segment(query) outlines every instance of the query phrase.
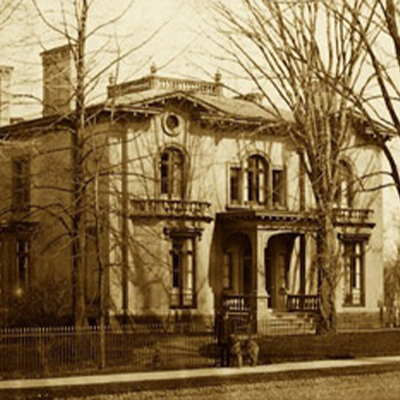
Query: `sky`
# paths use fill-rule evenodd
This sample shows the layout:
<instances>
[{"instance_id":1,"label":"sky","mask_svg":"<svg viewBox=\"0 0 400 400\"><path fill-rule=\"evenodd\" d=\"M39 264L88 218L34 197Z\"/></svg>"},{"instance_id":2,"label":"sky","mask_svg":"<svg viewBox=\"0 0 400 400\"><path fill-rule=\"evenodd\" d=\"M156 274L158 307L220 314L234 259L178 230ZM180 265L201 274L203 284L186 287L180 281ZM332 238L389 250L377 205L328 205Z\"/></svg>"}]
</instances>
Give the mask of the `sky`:
<instances>
[{"instance_id":1,"label":"sky","mask_svg":"<svg viewBox=\"0 0 400 400\"><path fill-rule=\"evenodd\" d=\"M207 20L209 0L94 0L88 26L89 31L100 24L118 18L118 22L106 26L88 40L88 66L100 68L115 57L117 51L128 52L136 48L118 64L118 68L113 68L104 74L98 85L97 95L104 93L110 74L117 75L118 81L132 80L148 74L152 64L156 65L161 75L176 76L211 80L218 67L218 63L209 48L214 45L206 39L210 31L209 18ZM41 63L40 52L65 44L65 38L44 24L31 3L26 0L25 7L14 19L12 23L5 26L0 37L2 64L14 66L13 86L16 93L41 97ZM65 3L65 16L73 21L71 1L49 0L37 0L38 7L45 19L58 28L63 26L61 3ZM22 105L14 107L14 116L32 117L40 111L39 103L25 98ZM73 28L69 28L69 32L73 32Z\"/></svg>"},{"instance_id":2,"label":"sky","mask_svg":"<svg viewBox=\"0 0 400 400\"><path fill-rule=\"evenodd\" d=\"M245 80L239 80L234 71L228 72L231 67L225 60L219 47L216 43L216 26L212 11L213 0L92 0L92 11L88 24L89 31L103 23L117 19L115 23L107 25L89 40L88 46L89 66L97 71L115 57L117 51L123 53L137 48L113 68L102 75L92 95L93 101L98 101L105 93L111 72L121 82L139 78L149 73L151 64L156 65L161 75L208 80L212 80L216 70L222 71L223 81L228 85L247 91L251 88ZM66 38L44 23L30 1L24 1L22 10L14 16L12 22L0 27L0 46L1 64L14 67L12 92L16 95L11 116L29 118L39 116L41 111L42 75L40 52L64 44ZM400 216L398 199L393 190L386 190L384 194L385 198L385 244L388 254L399 239ZM71 6L72 0L37 0L37 5L44 18L57 29L65 25L62 18L63 12L61 5L65 5L64 13L69 32L73 32L71 25L74 10ZM397 140L393 147L400 149ZM231 5L234 0L227 1Z\"/></svg>"}]
</instances>

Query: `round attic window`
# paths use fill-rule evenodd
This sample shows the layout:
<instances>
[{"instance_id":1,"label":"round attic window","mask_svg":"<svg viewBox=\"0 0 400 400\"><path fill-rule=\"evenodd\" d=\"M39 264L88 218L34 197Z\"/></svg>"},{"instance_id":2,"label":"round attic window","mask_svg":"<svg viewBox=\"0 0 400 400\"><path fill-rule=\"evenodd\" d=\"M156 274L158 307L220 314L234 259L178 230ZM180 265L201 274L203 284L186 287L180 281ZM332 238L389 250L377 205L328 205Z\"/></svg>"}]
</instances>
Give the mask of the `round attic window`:
<instances>
[{"instance_id":1,"label":"round attic window","mask_svg":"<svg viewBox=\"0 0 400 400\"><path fill-rule=\"evenodd\" d=\"M173 113L168 113L163 116L162 123L163 129L167 134L172 136L176 136L181 132L183 124L182 122L182 118L177 115Z\"/></svg>"}]
</instances>

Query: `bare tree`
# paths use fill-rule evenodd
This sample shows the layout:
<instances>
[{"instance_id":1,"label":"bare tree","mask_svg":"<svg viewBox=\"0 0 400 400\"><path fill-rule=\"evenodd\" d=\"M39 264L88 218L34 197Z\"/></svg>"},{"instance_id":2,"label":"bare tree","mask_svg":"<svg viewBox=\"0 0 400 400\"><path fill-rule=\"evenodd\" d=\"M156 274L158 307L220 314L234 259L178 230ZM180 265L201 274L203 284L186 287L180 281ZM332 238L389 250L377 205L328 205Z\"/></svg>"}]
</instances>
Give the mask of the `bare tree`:
<instances>
[{"instance_id":1,"label":"bare tree","mask_svg":"<svg viewBox=\"0 0 400 400\"><path fill-rule=\"evenodd\" d=\"M275 1L243 0L236 10L225 2L219 2L217 8L218 17L222 19L219 30L223 38L220 44L231 61L238 65L266 100L266 107L271 113L277 129L286 133L301 153L314 196L318 227L316 238L317 248L318 292L320 299L320 331L334 331L336 327L335 294L339 277L340 265L334 226L334 211L336 204L336 194L340 179L340 160L351 145L350 128L355 121L346 96L339 96L331 87L343 82L348 87L354 87L358 81L365 58L363 43L359 35L354 35L346 29L346 22L336 18L336 12L345 12L346 4L333 11L322 1L279 2ZM318 72L322 70L329 80L323 80Z\"/></svg>"},{"instance_id":2,"label":"bare tree","mask_svg":"<svg viewBox=\"0 0 400 400\"><path fill-rule=\"evenodd\" d=\"M120 117L115 112L115 104L109 101L103 102L96 106L91 103L99 81L112 72L117 73L121 61L140 49L157 34L158 30L150 33L142 40L138 41L126 51L122 51L117 44L115 56L99 65L95 64L95 56L99 57L105 46L115 38L103 32L105 28L119 22L134 3L130 2L116 17L97 23L91 19L101 5L95 1L79 0L72 2L60 2L60 14L55 17L47 14L39 2L33 0L33 5L45 27L66 45L66 50L72 58L72 69L66 72L60 69L67 67L62 64L54 79L61 77L61 85L67 86L68 98L63 98L65 105L50 101L44 97L44 106L49 118L43 120L34 127L15 127L13 134L4 133L4 149L18 146L30 149L35 159L45 159L47 167L42 168L42 177L37 177L37 184L34 188L43 192L43 198L52 197L48 203L32 204L29 209L29 217L43 213L62 226L63 231L54 241L67 237L71 256L72 304L75 325L79 327L86 323L85 296L85 271L87 267L87 227L92 224L97 257L96 263L98 270L100 297L100 323L104 324L107 291L104 279L106 261L102 258L104 253L101 249L107 234L112 228L104 216L111 207L108 200L110 195L109 177L120 173L121 165L110 165L109 160L110 144L108 135ZM88 49L88 41L102 33L100 48L94 51ZM106 128L99 132L98 121L106 114ZM54 135L67 132L68 140L58 140L54 141ZM10 207L1 211L5 215L13 211ZM114 199L119 197L121 193L113 193ZM127 219L127 212L122 218ZM28 221L26 213L23 218ZM55 243L49 243L49 247Z\"/></svg>"}]
</instances>

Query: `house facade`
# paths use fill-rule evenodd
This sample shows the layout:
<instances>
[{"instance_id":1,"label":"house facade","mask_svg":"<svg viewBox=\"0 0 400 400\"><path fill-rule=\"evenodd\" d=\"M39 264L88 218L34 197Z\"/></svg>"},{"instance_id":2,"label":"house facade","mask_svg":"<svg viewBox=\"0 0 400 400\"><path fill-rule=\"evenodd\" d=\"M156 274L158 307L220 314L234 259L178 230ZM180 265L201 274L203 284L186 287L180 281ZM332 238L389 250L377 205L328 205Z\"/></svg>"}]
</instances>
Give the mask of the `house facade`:
<instances>
[{"instance_id":1,"label":"house facade","mask_svg":"<svg viewBox=\"0 0 400 400\"><path fill-rule=\"evenodd\" d=\"M99 258L95 255L101 252L108 314L113 317L155 318L181 320L212 320L217 310L225 306L233 312L249 312L257 322L272 319L278 314L294 312L315 312L318 307L315 233L317 228L314 200L299 148L277 124L276 117L253 95L232 98L224 95L220 75L216 74L214 83L162 77L153 67L149 76L122 84L110 83L106 102L90 108L93 117L89 129L93 148L104 148L96 164L92 159L88 168L93 173L95 165L101 165L100 194L96 204L92 188L87 201L85 293L89 309L95 309L99 298ZM24 287L49 275L70 281L71 250L67 235L62 235L63 229L68 230L67 210L71 200L69 192L71 167L69 152L68 124L61 115L66 115L71 102L66 92L48 89L53 79L46 78L45 96L58 96L54 102L47 99L43 118L2 127L0 133L4 139L21 143L8 150L7 167L2 171L3 193L9 193L3 200L4 215L1 233L2 303L5 307L10 296L23 295ZM370 326L378 322L383 293L382 220L382 194L378 191L362 191L358 177L370 176L368 187L378 187L380 182L381 152L363 131L353 128L351 134L351 144L342 154L340 187L336 189L335 229L340 260L336 297L337 316L345 320L361 320ZM103 210L100 246L91 239L96 220L95 208ZM68 65L61 51L55 53L63 66ZM34 137L35 146L22 144L31 142ZM48 65L49 54L42 57ZM49 105L57 106L55 111L49 110ZM91 179L87 187L95 187Z\"/></svg>"}]
</instances>

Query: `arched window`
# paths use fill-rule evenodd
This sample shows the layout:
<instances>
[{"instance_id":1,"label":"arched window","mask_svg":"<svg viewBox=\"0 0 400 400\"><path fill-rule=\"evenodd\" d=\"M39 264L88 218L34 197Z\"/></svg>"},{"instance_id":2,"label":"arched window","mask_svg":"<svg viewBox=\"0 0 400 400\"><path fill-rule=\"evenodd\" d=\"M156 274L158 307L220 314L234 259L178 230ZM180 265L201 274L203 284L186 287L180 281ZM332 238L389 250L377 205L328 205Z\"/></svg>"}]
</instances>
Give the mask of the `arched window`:
<instances>
[{"instance_id":1,"label":"arched window","mask_svg":"<svg viewBox=\"0 0 400 400\"><path fill-rule=\"evenodd\" d=\"M335 202L339 208L352 208L354 201L354 177L351 166L347 161L341 160L338 166L337 182L337 187L335 195Z\"/></svg>"},{"instance_id":2,"label":"arched window","mask_svg":"<svg viewBox=\"0 0 400 400\"><path fill-rule=\"evenodd\" d=\"M161 194L169 197L167 198L184 198L186 190L185 185L185 156L181 150L173 148L169 148L164 151L161 156L161 164L160 168L161 178Z\"/></svg>"},{"instance_id":3,"label":"arched window","mask_svg":"<svg viewBox=\"0 0 400 400\"><path fill-rule=\"evenodd\" d=\"M248 158L247 163L246 186L247 201L251 203L262 204L266 204L268 197L268 184L269 168L268 164L264 158L258 155L253 155Z\"/></svg>"}]
</instances>

